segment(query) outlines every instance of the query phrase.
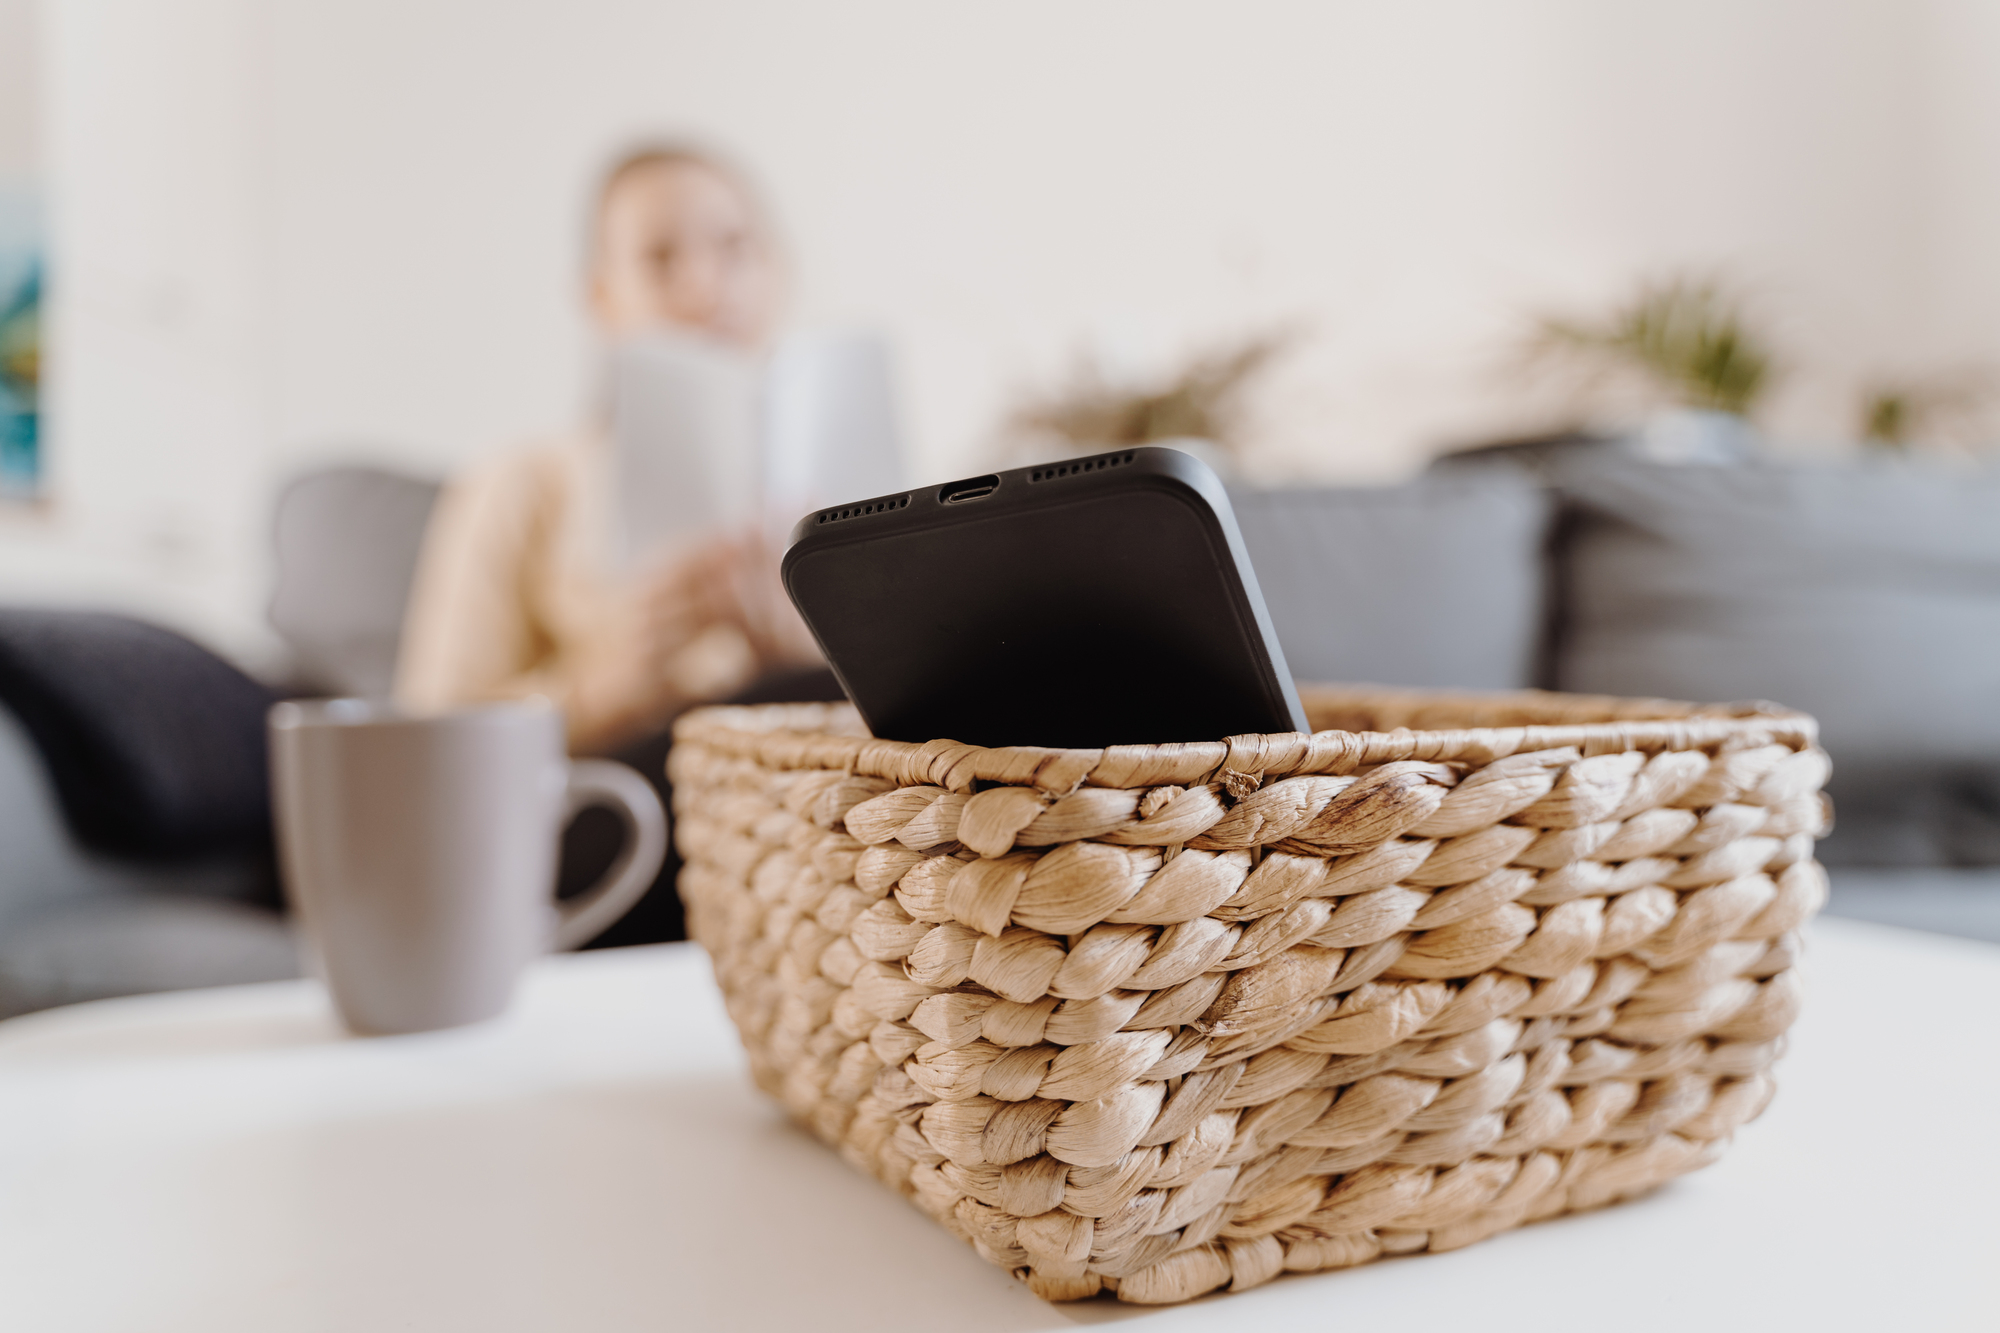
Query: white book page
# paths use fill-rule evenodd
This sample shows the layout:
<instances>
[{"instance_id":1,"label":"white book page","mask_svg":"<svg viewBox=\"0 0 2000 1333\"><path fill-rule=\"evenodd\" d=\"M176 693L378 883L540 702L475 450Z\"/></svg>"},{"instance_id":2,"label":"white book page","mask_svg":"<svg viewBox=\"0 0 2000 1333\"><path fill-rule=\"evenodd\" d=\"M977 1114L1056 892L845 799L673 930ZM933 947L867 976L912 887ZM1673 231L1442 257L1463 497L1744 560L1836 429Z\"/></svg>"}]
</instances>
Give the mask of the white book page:
<instances>
[{"instance_id":1,"label":"white book page","mask_svg":"<svg viewBox=\"0 0 2000 1333\"><path fill-rule=\"evenodd\" d=\"M709 533L749 529L762 510L761 371L754 359L690 339L658 338L626 342L611 352L614 547L621 566L629 570L652 564Z\"/></svg>"},{"instance_id":2,"label":"white book page","mask_svg":"<svg viewBox=\"0 0 2000 1333\"><path fill-rule=\"evenodd\" d=\"M772 355L765 383L763 448L765 464L764 500L780 540L801 516L816 509L895 492L907 484L888 350L881 338L859 332L794 334L782 341Z\"/></svg>"},{"instance_id":3,"label":"white book page","mask_svg":"<svg viewBox=\"0 0 2000 1333\"><path fill-rule=\"evenodd\" d=\"M695 339L663 337L629 341L610 353L614 549L621 569L643 568L708 535L761 533L776 552L799 517L817 508L894 492L907 484L888 350L880 338L852 332L789 335L764 362Z\"/></svg>"}]
</instances>

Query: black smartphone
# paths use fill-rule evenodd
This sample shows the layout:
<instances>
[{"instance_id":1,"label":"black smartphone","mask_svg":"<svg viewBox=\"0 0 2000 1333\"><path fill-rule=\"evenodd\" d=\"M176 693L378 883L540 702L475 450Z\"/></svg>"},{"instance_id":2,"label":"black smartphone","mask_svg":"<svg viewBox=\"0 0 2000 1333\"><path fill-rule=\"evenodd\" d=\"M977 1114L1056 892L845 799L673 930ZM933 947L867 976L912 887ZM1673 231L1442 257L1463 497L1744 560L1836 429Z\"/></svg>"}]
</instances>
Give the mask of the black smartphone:
<instances>
[{"instance_id":1,"label":"black smartphone","mask_svg":"<svg viewBox=\"0 0 2000 1333\"><path fill-rule=\"evenodd\" d=\"M946 738L970 744L1092 748L1116 744L1211 740L1235 734L1306 730L1305 719L1222 483L1205 463L1169 447L1135 447L1089 457L1021 468L820 510L797 524L781 566L785 586L841 684L877 737L919 742Z\"/></svg>"}]
</instances>

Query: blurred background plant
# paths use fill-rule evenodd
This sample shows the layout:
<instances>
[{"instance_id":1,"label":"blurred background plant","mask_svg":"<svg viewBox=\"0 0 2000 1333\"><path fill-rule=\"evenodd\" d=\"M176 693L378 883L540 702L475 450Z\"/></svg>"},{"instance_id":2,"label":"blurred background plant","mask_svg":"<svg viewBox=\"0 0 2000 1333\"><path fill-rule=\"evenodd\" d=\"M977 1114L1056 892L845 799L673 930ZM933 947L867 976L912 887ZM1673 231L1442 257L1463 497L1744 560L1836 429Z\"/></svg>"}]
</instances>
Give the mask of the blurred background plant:
<instances>
[{"instance_id":1,"label":"blurred background plant","mask_svg":"<svg viewBox=\"0 0 2000 1333\"><path fill-rule=\"evenodd\" d=\"M1581 394L1586 395L1617 382L1639 385L1675 407L1750 417L1773 381L1776 357L1768 338L1747 318L1743 297L1719 279L1679 275L1648 281L1596 320L1546 316L1538 319L1526 345L1530 359L1582 372Z\"/></svg>"},{"instance_id":2,"label":"blurred background plant","mask_svg":"<svg viewBox=\"0 0 2000 1333\"><path fill-rule=\"evenodd\" d=\"M1990 370L1972 369L1928 377L1883 378L1863 388L1858 405L1856 433L1864 445L1880 452L1907 453L1926 446L1971 449L1984 445L1994 437L1994 408L2000 400L2000 384Z\"/></svg>"},{"instance_id":3,"label":"blurred background plant","mask_svg":"<svg viewBox=\"0 0 2000 1333\"><path fill-rule=\"evenodd\" d=\"M1007 431L1035 451L1088 451L1169 440L1202 440L1231 455L1242 452L1247 391L1275 360L1298 340L1295 329L1274 329L1222 343L1194 355L1175 370L1149 384L1113 380L1094 356L1082 356L1063 385L1028 399L1008 416Z\"/></svg>"}]
</instances>

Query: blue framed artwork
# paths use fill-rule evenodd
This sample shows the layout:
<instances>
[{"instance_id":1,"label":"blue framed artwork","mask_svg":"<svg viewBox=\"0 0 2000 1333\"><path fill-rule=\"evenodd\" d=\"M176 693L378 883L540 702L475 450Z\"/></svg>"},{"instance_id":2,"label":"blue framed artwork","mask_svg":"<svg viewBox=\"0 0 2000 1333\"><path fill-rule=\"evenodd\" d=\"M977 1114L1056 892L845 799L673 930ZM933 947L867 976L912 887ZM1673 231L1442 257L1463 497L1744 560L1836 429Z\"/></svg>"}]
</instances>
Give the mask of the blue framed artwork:
<instances>
[{"instance_id":1,"label":"blue framed artwork","mask_svg":"<svg viewBox=\"0 0 2000 1333\"><path fill-rule=\"evenodd\" d=\"M42 488L44 431L41 410L44 251L40 197L32 188L0 184L0 497L35 498Z\"/></svg>"}]
</instances>

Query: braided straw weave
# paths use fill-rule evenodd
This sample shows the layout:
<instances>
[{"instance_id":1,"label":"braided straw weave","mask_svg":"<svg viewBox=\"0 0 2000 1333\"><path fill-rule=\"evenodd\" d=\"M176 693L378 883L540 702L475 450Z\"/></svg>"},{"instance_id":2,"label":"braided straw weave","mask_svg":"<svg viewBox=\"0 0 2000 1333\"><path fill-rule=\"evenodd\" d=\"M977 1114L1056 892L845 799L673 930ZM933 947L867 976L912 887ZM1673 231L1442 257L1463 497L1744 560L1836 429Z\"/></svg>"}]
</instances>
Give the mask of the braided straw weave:
<instances>
[{"instance_id":1,"label":"braided straw weave","mask_svg":"<svg viewBox=\"0 0 2000 1333\"><path fill-rule=\"evenodd\" d=\"M1763 706L1725 709L1535 693L1478 698L1316 690L1306 700L1318 732L1084 751L874 741L845 705L702 709L681 721L671 763L693 934L708 950L758 1083L813 1131L1052 1301L1099 1293L1154 1304L1412 1251L1453 1249L1522 1223L1621 1199L1705 1164L1771 1097L1769 1070L1796 1009L1796 930L1823 902L1826 881L1811 855L1828 767L1809 718Z\"/></svg>"}]
</instances>

